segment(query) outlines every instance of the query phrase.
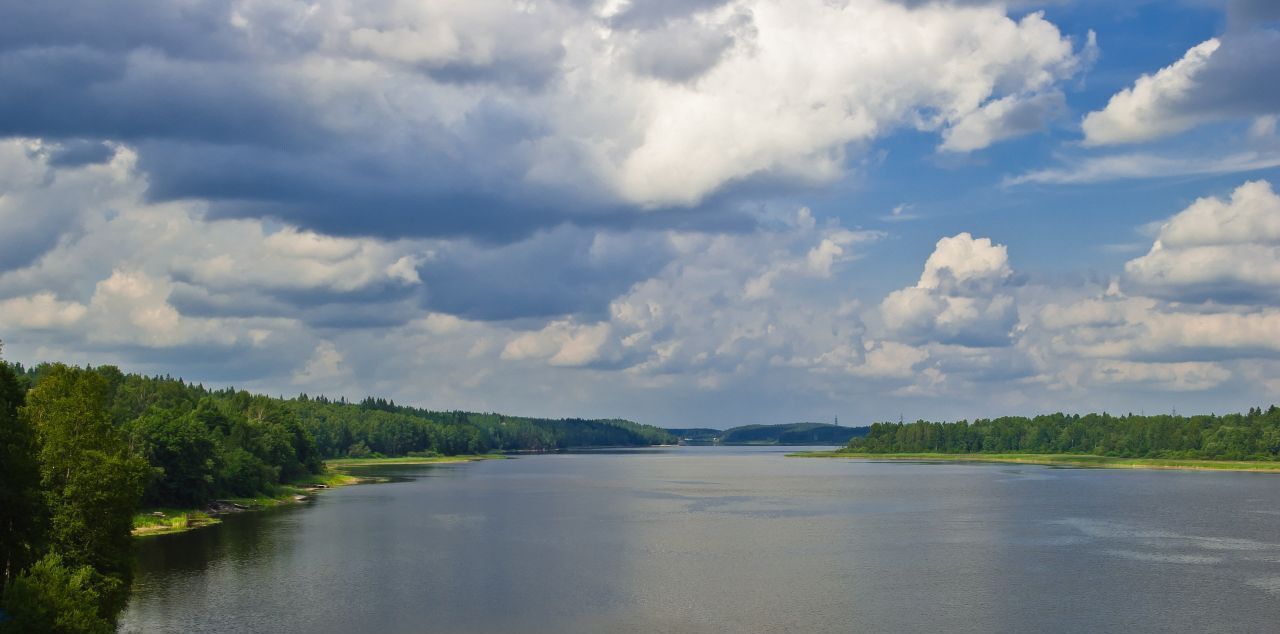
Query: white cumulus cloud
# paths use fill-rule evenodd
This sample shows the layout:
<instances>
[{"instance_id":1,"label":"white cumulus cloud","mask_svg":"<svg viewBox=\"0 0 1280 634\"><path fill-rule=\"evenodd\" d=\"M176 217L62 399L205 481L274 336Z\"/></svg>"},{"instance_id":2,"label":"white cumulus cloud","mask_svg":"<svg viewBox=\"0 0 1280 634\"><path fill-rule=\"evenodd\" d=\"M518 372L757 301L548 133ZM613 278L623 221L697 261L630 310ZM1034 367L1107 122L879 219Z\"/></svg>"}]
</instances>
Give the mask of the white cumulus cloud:
<instances>
[{"instance_id":1,"label":"white cumulus cloud","mask_svg":"<svg viewBox=\"0 0 1280 634\"><path fill-rule=\"evenodd\" d=\"M1125 269L1126 279L1143 292L1158 297L1193 301L1207 299L1229 302L1252 301L1261 298L1272 301L1280 300L1280 198L1267 181L1252 181L1239 186L1227 201L1212 197L1200 199L1162 225L1155 241L1148 253L1127 263Z\"/></svg>"},{"instance_id":2,"label":"white cumulus cloud","mask_svg":"<svg viewBox=\"0 0 1280 634\"><path fill-rule=\"evenodd\" d=\"M1178 61L1154 74L1141 76L1131 88L1127 88L1113 96L1103 110L1089 113L1082 123L1086 144L1097 145L1143 141L1188 129L1205 119L1203 114L1183 111L1182 107L1199 87L1196 82L1198 75L1204 71L1211 57L1222 45L1216 37L1194 46Z\"/></svg>"}]
</instances>

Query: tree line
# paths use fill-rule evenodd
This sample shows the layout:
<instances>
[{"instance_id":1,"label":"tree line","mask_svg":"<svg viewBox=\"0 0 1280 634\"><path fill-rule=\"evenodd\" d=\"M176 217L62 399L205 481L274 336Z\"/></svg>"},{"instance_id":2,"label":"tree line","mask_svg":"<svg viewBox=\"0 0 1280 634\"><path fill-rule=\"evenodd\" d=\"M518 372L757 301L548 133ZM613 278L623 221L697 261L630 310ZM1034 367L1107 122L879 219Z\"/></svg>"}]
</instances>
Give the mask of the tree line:
<instances>
[{"instance_id":1,"label":"tree line","mask_svg":"<svg viewBox=\"0 0 1280 634\"><path fill-rule=\"evenodd\" d=\"M303 394L285 402L314 436L320 456L327 458L407 455L415 453L434 453L445 455L485 453L493 451L549 451L576 447L643 446L674 443L677 439L664 429L618 419L547 419L458 411L436 411L402 405L380 398L367 398L356 405Z\"/></svg>"},{"instance_id":2,"label":"tree line","mask_svg":"<svg viewBox=\"0 0 1280 634\"><path fill-rule=\"evenodd\" d=\"M661 429L620 420L542 419L462 412L433 412L371 397L357 404L320 397L273 398L231 388L210 389L172 377L126 374L114 366L80 367L46 363L28 368L0 360L0 632L110 632L126 602L132 572L132 518L139 508L197 508L219 499L274 494L280 486L323 472L323 458L432 454L449 455L519 450L541 451L581 446L648 445L675 442Z\"/></svg>"},{"instance_id":3,"label":"tree line","mask_svg":"<svg viewBox=\"0 0 1280 634\"><path fill-rule=\"evenodd\" d=\"M865 436L853 439L848 446L849 451L875 453L1041 453L1088 454L1112 457L1241 460L1280 460L1280 408L1273 405L1267 409L1253 408L1244 413L1184 416L1173 415L1049 414L1027 418L1014 416L947 423L921 420L911 423L876 423L870 426Z\"/></svg>"}]
</instances>

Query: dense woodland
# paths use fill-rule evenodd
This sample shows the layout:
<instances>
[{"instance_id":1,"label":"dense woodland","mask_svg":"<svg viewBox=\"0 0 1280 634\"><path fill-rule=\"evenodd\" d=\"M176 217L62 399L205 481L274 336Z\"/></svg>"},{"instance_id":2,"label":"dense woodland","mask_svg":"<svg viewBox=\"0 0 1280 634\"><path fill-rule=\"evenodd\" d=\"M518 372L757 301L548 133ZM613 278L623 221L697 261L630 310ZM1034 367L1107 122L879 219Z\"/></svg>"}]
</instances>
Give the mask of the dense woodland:
<instances>
[{"instance_id":1,"label":"dense woodland","mask_svg":"<svg viewBox=\"0 0 1280 634\"><path fill-rule=\"evenodd\" d=\"M544 419L458 411L434 411L398 405L383 399L368 398L355 405L304 395L284 402L314 437L318 450L323 458L408 455L414 453L438 453L444 455L484 453L494 451L545 451L578 447L639 446L675 443L677 439L665 430L624 420Z\"/></svg>"},{"instance_id":2,"label":"dense woodland","mask_svg":"<svg viewBox=\"0 0 1280 634\"><path fill-rule=\"evenodd\" d=\"M877 453L1037 453L1088 454L1113 457L1218 459L1223 460L1280 460L1280 408L1272 406L1266 410L1254 408L1243 414L1181 416L1171 415L1050 414L1033 417L1006 417L949 423L919 421L912 423L878 423L871 425L865 437L853 439L848 446L849 451Z\"/></svg>"},{"instance_id":3,"label":"dense woodland","mask_svg":"<svg viewBox=\"0 0 1280 634\"><path fill-rule=\"evenodd\" d=\"M213 390L175 378L126 374L113 366L82 368L50 363L28 368L0 361L0 609L0 632L110 632L127 598L132 566L132 515L143 507L197 508L215 499L271 495L282 484L300 481L324 470L323 458L480 453L495 451L540 451L589 446L634 446L675 442L665 430L621 420L541 419L461 412L433 412L372 398L356 404L303 395L293 399L272 398L229 388Z\"/></svg>"}]
</instances>

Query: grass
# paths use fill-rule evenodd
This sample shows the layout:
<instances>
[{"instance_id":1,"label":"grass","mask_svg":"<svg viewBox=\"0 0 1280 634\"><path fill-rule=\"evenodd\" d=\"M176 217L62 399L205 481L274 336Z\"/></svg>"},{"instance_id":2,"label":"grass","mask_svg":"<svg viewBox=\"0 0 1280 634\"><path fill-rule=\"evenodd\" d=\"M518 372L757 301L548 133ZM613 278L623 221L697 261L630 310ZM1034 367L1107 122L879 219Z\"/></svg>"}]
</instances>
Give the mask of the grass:
<instances>
[{"instance_id":1,"label":"grass","mask_svg":"<svg viewBox=\"0 0 1280 634\"><path fill-rule=\"evenodd\" d=\"M140 537L145 537L182 532L193 529L220 523L221 520L201 511L167 508L169 509L154 509L138 513L133 516L133 535Z\"/></svg>"},{"instance_id":2,"label":"grass","mask_svg":"<svg viewBox=\"0 0 1280 634\"><path fill-rule=\"evenodd\" d=\"M508 458L502 454L467 454L469 455L446 456L414 456L367 458L348 458L327 460L326 464L331 468L340 470L351 467L378 465L399 465L422 464L453 463Z\"/></svg>"},{"instance_id":3,"label":"grass","mask_svg":"<svg viewBox=\"0 0 1280 634\"><path fill-rule=\"evenodd\" d=\"M316 492L316 487L330 488L385 480L380 478L359 477L346 472L346 468L370 465L426 464L467 462L486 459L498 459L507 457L500 454L477 455L334 459L326 461L326 472L307 476L288 484L275 487L273 491L254 497L223 498L218 501L231 503L255 510L299 502L298 496L310 496ZM183 532L220 523L219 518L199 509L154 508L141 511L133 516L133 536L146 537Z\"/></svg>"},{"instance_id":4,"label":"grass","mask_svg":"<svg viewBox=\"0 0 1280 634\"><path fill-rule=\"evenodd\" d=\"M820 452L800 452L787 455L793 457L867 459L876 460L941 461L1011 463L1103 468L1206 470L1268 472L1280 473L1280 461L1251 461L1180 459L1124 458L1077 454L955 454L933 453L870 453L835 451Z\"/></svg>"}]
</instances>

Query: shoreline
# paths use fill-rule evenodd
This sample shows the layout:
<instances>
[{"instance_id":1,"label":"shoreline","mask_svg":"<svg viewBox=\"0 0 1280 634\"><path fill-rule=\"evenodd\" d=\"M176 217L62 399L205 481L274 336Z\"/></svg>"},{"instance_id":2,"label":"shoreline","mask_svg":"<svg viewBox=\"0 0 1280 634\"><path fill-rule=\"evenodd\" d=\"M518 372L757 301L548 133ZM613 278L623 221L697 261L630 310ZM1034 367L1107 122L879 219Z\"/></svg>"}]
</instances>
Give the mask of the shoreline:
<instances>
[{"instance_id":1,"label":"shoreline","mask_svg":"<svg viewBox=\"0 0 1280 634\"><path fill-rule=\"evenodd\" d=\"M799 452L787 454L787 457L814 458L840 458L860 460L876 460L928 462L946 461L952 462L1001 463L1088 468L1172 470L1280 473L1280 461L1239 461L1192 459L1120 458L1080 454L1009 454L875 453L830 451L826 452Z\"/></svg>"},{"instance_id":2,"label":"shoreline","mask_svg":"<svg viewBox=\"0 0 1280 634\"><path fill-rule=\"evenodd\" d=\"M325 462L327 469L340 470L353 467L387 465L400 465L460 463L509 458L504 454L465 454L454 456L428 456L417 457L413 456L366 458L346 458L326 460Z\"/></svg>"},{"instance_id":3,"label":"shoreline","mask_svg":"<svg viewBox=\"0 0 1280 634\"><path fill-rule=\"evenodd\" d=\"M461 463L492 459L503 459L508 456L500 454L472 454L455 456L370 458L352 458L325 460L325 473L313 475L299 481L279 486L275 493L246 498L227 498L213 501L203 507L182 509L173 507L140 509L134 516L132 534L136 538L145 538L182 533L220 524L222 515L258 511L289 504L298 504L309 500L311 496L332 488L362 484L372 484L388 481L384 478L352 475L345 470L362 466ZM225 510L209 512L216 507Z\"/></svg>"}]
</instances>

